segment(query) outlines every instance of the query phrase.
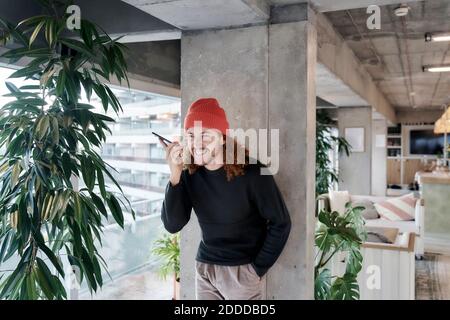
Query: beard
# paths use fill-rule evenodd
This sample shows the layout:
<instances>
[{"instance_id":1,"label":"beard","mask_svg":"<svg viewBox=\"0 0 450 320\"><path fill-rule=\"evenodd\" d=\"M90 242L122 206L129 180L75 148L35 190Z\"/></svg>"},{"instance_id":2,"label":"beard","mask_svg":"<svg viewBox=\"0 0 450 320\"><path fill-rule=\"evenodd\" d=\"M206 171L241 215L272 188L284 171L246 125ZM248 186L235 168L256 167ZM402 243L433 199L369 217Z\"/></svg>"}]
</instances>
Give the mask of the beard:
<instances>
[{"instance_id":1,"label":"beard","mask_svg":"<svg viewBox=\"0 0 450 320\"><path fill-rule=\"evenodd\" d=\"M217 149L202 148L204 149L195 149L191 151L192 157L193 155L194 164L201 166L203 166L211 164L222 164L223 160L220 155L220 151L219 153Z\"/></svg>"}]
</instances>

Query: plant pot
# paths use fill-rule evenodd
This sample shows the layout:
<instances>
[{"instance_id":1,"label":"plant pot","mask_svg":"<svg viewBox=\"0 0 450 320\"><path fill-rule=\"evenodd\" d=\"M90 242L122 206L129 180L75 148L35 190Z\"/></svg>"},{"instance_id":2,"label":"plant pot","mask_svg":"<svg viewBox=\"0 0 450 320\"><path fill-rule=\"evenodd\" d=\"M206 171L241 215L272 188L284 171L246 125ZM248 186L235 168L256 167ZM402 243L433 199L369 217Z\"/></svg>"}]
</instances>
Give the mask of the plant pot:
<instances>
[{"instance_id":1,"label":"plant pot","mask_svg":"<svg viewBox=\"0 0 450 320\"><path fill-rule=\"evenodd\" d=\"M174 287L173 296L172 300L179 300L180 298L180 279L174 276Z\"/></svg>"}]
</instances>

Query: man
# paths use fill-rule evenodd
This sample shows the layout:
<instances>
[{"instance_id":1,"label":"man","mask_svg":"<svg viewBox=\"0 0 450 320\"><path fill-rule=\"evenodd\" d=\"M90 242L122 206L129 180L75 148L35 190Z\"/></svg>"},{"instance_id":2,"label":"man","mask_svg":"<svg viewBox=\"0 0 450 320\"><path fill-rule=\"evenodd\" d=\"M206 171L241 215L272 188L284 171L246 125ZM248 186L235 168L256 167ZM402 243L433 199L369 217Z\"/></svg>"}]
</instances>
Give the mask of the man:
<instances>
[{"instance_id":1,"label":"man","mask_svg":"<svg viewBox=\"0 0 450 320\"><path fill-rule=\"evenodd\" d=\"M282 197L271 175L261 175L261 164L248 164L248 156L245 163L237 163L236 151L231 152L234 161L225 161L228 143L227 130L229 126L225 112L219 105L215 98L198 99L189 108L184 123L185 135L184 146L176 142L166 145L166 155L170 170L170 180L166 188L165 199L162 208L162 220L166 229L173 234L179 231L188 223L193 208L198 218L202 235L196 258L196 298L201 300L206 299L265 299L266 273L280 255L288 238L291 225L289 214ZM188 155L189 161L183 162L183 153ZM238 147L234 140L232 145ZM201 122L201 128L196 127Z\"/></svg>"}]
</instances>

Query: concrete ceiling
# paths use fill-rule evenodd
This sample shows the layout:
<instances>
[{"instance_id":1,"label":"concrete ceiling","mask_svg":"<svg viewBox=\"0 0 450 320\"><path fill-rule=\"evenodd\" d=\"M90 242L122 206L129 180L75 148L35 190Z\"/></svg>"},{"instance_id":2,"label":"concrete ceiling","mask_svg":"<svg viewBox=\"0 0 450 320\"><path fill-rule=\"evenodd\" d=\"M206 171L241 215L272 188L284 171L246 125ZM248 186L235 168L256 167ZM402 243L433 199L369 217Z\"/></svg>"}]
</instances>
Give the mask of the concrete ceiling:
<instances>
[{"instance_id":1,"label":"concrete ceiling","mask_svg":"<svg viewBox=\"0 0 450 320\"><path fill-rule=\"evenodd\" d=\"M270 17L271 7L275 6L296 4L309 2L317 11L325 12L345 9L345 11L332 12L328 13L332 17L336 17L331 21L342 28L342 32L348 31L350 36L355 32L355 28L351 29L339 21L342 17L338 14L349 12L359 13L361 23L365 23L367 16L365 12L368 5L375 4L388 6L398 6L399 2L408 2L412 7L422 3L417 0L312 0L190 0L121 0L147 13L182 30L192 30L222 28L268 23ZM334 75L328 77L322 76L318 82L318 87L319 96L338 106L368 105L367 97L359 93L359 95L349 87L347 82L341 81ZM385 87L391 85L379 83L380 87ZM392 108L383 97L389 108L393 112ZM379 100L372 101L372 105Z\"/></svg>"},{"instance_id":2,"label":"concrete ceiling","mask_svg":"<svg viewBox=\"0 0 450 320\"><path fill-rule=\"evenodd\" d=\"M253 24L264 23L268 21L270 17L270 10L271 6L287 5L303 3L309 3L318 11L323 12L367 7L375 2L380 5L385 5L400 2L398 0L302 0L196 0L121 0L182 30L190 30L220 28ZM417 0L399 0L405 2L419 1Z\"/></svg>"},{"instance_id":3,"label":"concrete ceiling","mask_svg":"<svg viewBox=\"0 0 450 320\"><path fill-rule=\"evenodd\" d=\"M432 43L424 42L424 33L429 32L450 32L450 0L427 0L408 4L411 9L410 13L404 18L397 17L393 12L397 5L381 6L381 30L369 30L366 26L367 14L365 9L356 9L332 12L325 14L359 59L363 63L377 85L392 105L398 110L406 108L415 108L423 110L433 110L440 109L444 103L450 103L450 73L428 73L422 71L422 65L445 64L450 64L450 42Z\"/></svg>"},{"instance_id":4,"label":"concrete ceiling","mask_svg":"<svg viewBox=\"0 0 450 320\"><path fill-rule=\"evenodd\" d=\"M419 0L311 0L309 1L318 11L323 12L336 11L340 10L360 8L366 8L371 5L378 5L380 6L394 4L415 2Z\"/></svg>"},{"instance_id":5,"label":"concrete ceiling","mask_svg":"<svg viewBox=\"0 0 450 320\"><path fill-rule=\"evenodd\" d=\"M124 36L121 42L136 42L179 39L181 36L181 31L173 26L155 17L149 15L135 7L118 0L74 0L74 3L80 7L82 17L94 22L100 26L112 36ZM37 0L0 0L0 18L13 23L17 23L22 20L29 17L39 15L43 13L42 7Z\"/></svg>"},{"instance_id":6,"label":"concrete ceiling","mask_svg":"<svg viewBox=\"0 0 450 320\"><path fill-rule=\"evenodd\" d=\"M300 3L304 3L309 2L317 11L322 12L334 11L346 9L362 8L366 8L370 5L376 4L381 6L382 5L396 4L400 2L404 3L413 2L419 0L404 0L400 1L396 0L267 0L270 5L286 5Z\"/></svg>"},{"instance_id":7,"label":"concrete ceiling","mask_svg":"<svg viewBox=\"0 0 450 320\"><path fill-rule=\"evenodd\" d=\"M439 109L443 103L449 102L450 73L439 74L423 73L421 67L425 64L450 63L449 43L425 43L423 39L425 32L450 31L450 0L429 0L425 1L409 0L241 0L98 0L78 0L74 2L81 5L83 17L94 20L104 27L109 33L126 35L125 41L145 41L180 38L181 30L230 27L252 24L267 23L270 16L270 7L276 5L285 5L308 2L319 11L325 12L326 16L368 71L391 104L398 110L415 106L419 109ZM347 82L343 81L319 65L317 74L318 80L318 96L337 106L367 105L366 98L359 95L350 89ZM36 7L28 4L33 0L0 0L3 15L21 18L30 15ZM382 7L381 30L367 30L366 25L367 14L365 8L374 2ZM406 3L413 9L406 18L398 18L393 13L399 2Z\"/></svg>"}]
</instances>

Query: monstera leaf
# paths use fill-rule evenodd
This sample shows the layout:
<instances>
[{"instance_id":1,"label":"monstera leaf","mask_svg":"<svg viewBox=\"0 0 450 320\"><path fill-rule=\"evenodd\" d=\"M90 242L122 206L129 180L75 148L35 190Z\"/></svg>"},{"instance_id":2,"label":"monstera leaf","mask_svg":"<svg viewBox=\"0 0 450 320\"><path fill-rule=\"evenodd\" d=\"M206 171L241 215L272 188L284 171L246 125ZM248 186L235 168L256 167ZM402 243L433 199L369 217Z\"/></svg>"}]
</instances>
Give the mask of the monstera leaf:
<instances>
[{"instance_id":1,"label":"monstera leaf","mask_svg":"<svg viewBox=\"0 0 450 320\"><path fill-rule=\"evenodd\" d=\"M361 271L362 267L363 257L360 251L360 250L359 246L353 246L348 252L347 262L346 267L346 273L351 274L357 274Z\"/></svg>"},{"instance_id":2,"label":"monstera leaf","mask_svg":"<svg viewBox=\"0 0 450 320\"><path fill-rule=\"evenodd\" d=\"M316 231L315 238L315 245L322 251L328 252L338 248L344 249L351 246L352 242L361 243L361 240L348 217L340 216L338 212L329 212L322 210L319 214L319 222L321 223Z\"/></svg>"},{"instance_id":3,"label":"monstera leaf","mask_svg":"<svg viewBox=\"0 0 450 320\"><path fill-rule=\"evenodd\" d=\"M347 273L342 277L338 277L333 283L330 290L331 299L336 300L358 300L360 296L359 295L359 286L356 279L355 275L351 273Z\"/></svg>"},{"instance_id":4,"label":"monstera leaf","mask_svg":"<svg viewBox=\"0 0 450 320\"><path fill-rule=\"evenodd\" d=\"M327 300L330 296L331 290L330 292L331 286L331 273L329 269L324 268L320 273L316 275L315 280L315 299L318 300Z\"/></svg>"}]
</instances>

